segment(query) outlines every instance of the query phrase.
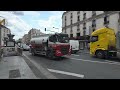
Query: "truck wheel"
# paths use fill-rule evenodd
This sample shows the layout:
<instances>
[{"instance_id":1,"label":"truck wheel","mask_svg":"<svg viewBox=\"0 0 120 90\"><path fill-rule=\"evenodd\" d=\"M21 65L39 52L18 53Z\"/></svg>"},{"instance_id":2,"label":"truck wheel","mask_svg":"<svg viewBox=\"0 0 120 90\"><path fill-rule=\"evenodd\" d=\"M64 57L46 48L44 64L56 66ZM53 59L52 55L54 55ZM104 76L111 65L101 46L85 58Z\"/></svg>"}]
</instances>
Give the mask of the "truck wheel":
<instances>
[{"instance_id":1,"label":"truck wheel","mask_svg":"<svg viewBox=\"0 0 120 90\"><path fill-rule=\"evenodd\" d=\"M104 51L97 51L96 53L96 57L101 59L105 58Z\"/></svg>"},{"instance_id":2,"label":"truck wheel","mask_svg":"<svg viewBox=\"0 0 120 90\"><path fill-rule=\"evenodd\" d=\"M34 51L31 52L34 57L36 55Z\"/></svg>"},{"instance_id":3,"label":"truck wheel","mask_svg":"<svg viewBox=\"0 0 120 90\"><path fill-rule=\"evenodd\" d=\"M51 59L51 60L55 59L55 55L54 57L53 52L49 51L47 53L47 58Z\"/></svg>"}]
</instances>

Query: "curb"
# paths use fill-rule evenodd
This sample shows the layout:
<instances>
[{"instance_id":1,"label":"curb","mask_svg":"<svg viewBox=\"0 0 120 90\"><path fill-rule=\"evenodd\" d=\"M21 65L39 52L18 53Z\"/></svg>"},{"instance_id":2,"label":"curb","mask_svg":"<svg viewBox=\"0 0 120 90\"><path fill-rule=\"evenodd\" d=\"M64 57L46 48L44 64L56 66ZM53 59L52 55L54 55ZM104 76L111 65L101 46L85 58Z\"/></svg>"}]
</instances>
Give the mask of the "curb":
<instances>
[{"instance_id":1,"label":"curb","mask_svg":"<svg viewBox=\"0 0 120 90\"><path fill-rule=\"evenodd\" d=\"M38 64L32 60L24 54L22 55L23 59L25 57L28 61L29 59L29 63L30 61L39 71L41 73L48 79L58 79L47 70L43 67L41 66L43 65Z\"/></svg>"}]
</instances>

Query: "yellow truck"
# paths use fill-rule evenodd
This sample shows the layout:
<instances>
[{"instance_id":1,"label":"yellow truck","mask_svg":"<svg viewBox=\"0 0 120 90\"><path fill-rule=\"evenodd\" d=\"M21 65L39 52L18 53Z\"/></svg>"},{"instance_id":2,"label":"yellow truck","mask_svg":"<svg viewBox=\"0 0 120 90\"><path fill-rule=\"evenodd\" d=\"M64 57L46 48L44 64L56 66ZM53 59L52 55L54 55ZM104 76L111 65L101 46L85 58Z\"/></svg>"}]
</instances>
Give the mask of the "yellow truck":
<instances>
[{"instance_id":1,"label":"yellow truck","mask_svg":"<svg viewBox=\"0 0 120 90\"><path fill-rule=\"evenodd\" d=\"M103 28L99 28L101 29L96 30L91 34L90 41L90 55L92 56L96 56L98 58L105 58L116 57L117 55L117 47L116 49L117 45L117 39L114 29L109 28L105 27Z\"/></svg>"}]
</instances>

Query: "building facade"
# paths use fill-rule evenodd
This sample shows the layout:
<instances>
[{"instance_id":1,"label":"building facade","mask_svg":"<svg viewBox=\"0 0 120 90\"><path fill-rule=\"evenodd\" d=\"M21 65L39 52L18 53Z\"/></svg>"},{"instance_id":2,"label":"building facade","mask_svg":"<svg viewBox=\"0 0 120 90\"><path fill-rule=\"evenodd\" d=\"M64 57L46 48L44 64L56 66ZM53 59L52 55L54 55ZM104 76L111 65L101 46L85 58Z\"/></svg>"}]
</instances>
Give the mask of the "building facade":
<instances>
[{"instance_id":1,"label":"building facade","mask_svg":"<svg viewBox=\"0 0 120 90\"><path fill-rule=\"evenodd\" d=\"M34 29L32 28L28 33L28 40L27 38L28 41L26 42L30 43L31 38L36 37L34 36L38 36L43 34L45 33L43 33L39 30L38 29Z\"/></svg>"},{"instance_id":2,"label":"building facade","mask_svg":"<svg viewBox=\"0 0 120 90\"><path fill-rule=\"evenodd\" d=\"M63 33L67 33L68 34L70 38L74 38L80 40L88 40L90 35L91 35L92 32L98 29L103 27L107 27L111 28L115 30L115 33L117 33L117 31L120 31L120 12L118 11L67 11L63 13L62 18L62 31Z\"/></svg>"},{"instance_id":3,"label":"building facade","mask_svg":"<svg viewBox=\"0 0 120 90\"><path fill-rule=\"evenodd\" d=\"M0 36L1 41L0 39L1 42L0 43L2 47L5 43L5 39L8 39L7 33L8 34L12 33L11 32L11 30L3 25L0 25L0 31L1 29Z\"/></svg>"},{"instance_id":4,"label":"building facade","mask_svg":"<svg viewBox=\"0 0 120 90\"><path fill-rule=\"evenodd\" d=\"M22 43L28 44L28 34L25 34L22 39Z\"/></svg>"},{"instance_id":5,"label":"building facade","mask_svg":"<svg viewBox=\"0 0 120 90\"><path fill-rule=\"evenodd\" d=\"M70 37L74 37L87 35L91 35L91 33L95 30L103 27L106 26L114 29L116 33L119 29L120 15L119 11L66 11L68 12L64 12L62 18L62 31L63 33L67 33Z\"/></svg>"}]
</instances>

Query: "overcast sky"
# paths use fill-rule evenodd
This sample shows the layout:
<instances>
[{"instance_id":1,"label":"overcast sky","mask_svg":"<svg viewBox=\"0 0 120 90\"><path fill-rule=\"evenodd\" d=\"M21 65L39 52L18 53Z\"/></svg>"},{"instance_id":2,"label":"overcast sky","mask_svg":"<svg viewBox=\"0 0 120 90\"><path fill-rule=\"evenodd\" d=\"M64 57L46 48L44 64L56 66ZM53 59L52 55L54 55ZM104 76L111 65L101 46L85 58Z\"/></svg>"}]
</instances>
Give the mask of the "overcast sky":
<instances>
[{"instance_id":1,"label":"overcast sky","mask_svg":"<svg viewBox=\"0 0 120 90\"><path fill-rule=\"evenodd\" d=\"M5 19L6 17L6 19L8 23L7 22L7 27L11 29L12 34L15 34L14 40L15 38L16 40L20 38L25 34L27 34L29 30L33 28L40 29L41 31L41 32L45 33L44 28L48 28L46 29L48 30L54 31L59 32L57 31L61 32L62 30L62 15L64 11L16 11L12 12L8 11L0 11L0 16L3 16ZM52 28L54 27L59 28L59 30L57 29ZM49 31L46 33L50 33Z\"/></svg>"}]
</instances>

